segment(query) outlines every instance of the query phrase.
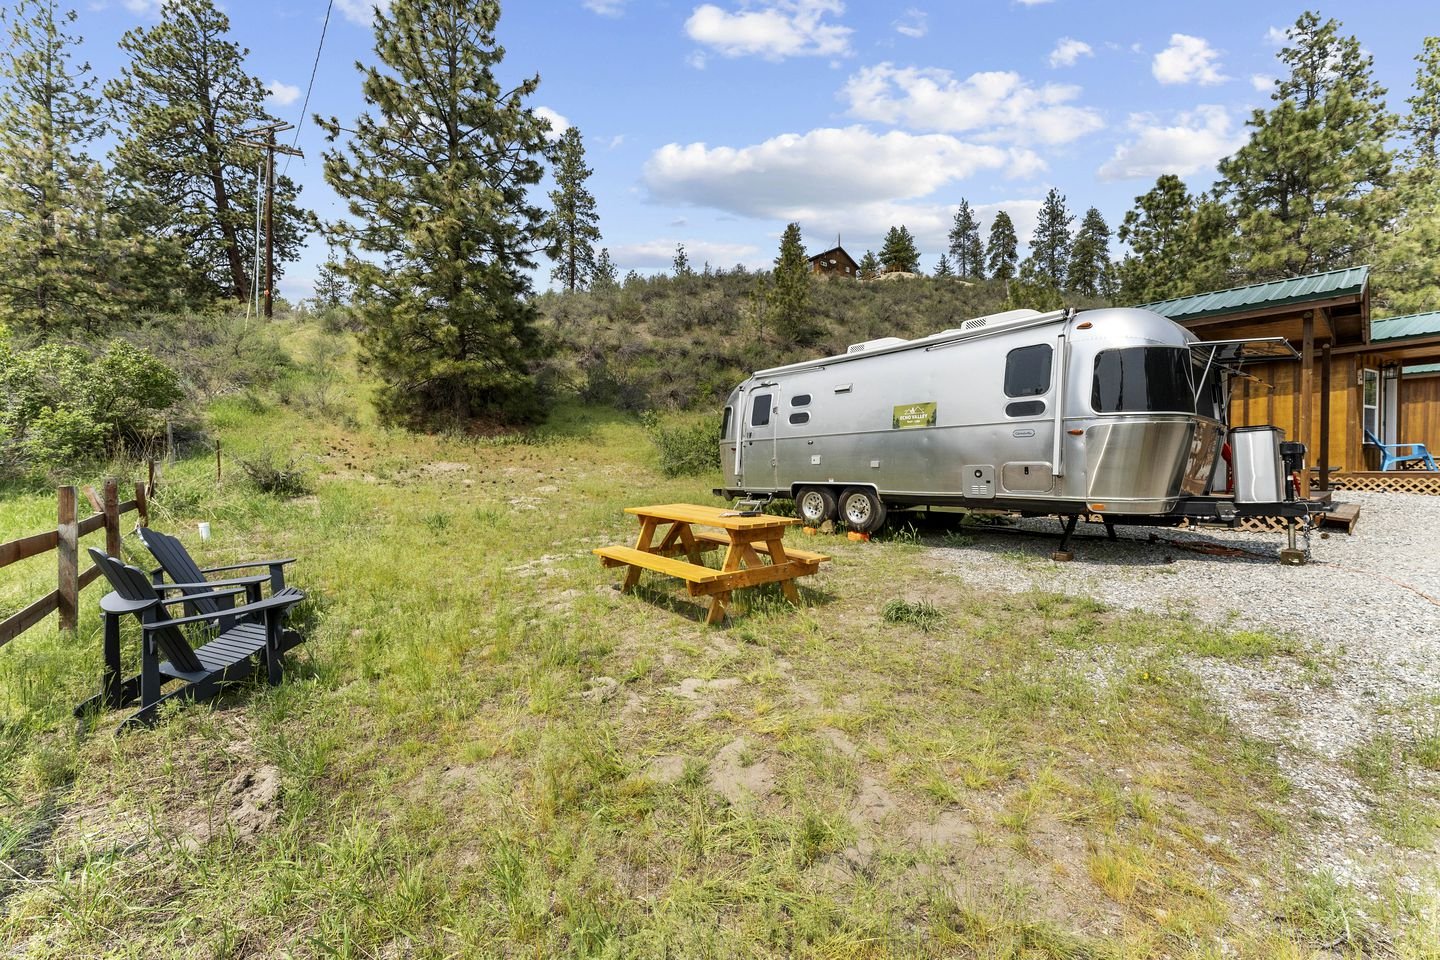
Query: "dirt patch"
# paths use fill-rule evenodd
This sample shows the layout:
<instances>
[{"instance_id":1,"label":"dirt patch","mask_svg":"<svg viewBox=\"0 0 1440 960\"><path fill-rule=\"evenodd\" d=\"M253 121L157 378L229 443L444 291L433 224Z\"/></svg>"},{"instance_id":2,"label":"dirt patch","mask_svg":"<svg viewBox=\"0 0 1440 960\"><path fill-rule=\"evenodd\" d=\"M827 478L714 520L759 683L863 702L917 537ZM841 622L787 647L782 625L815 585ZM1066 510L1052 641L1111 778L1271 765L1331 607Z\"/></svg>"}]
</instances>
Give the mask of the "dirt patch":
<instances>
[{"instance_id":1,"label":"dirt patch","mask_svg":"<svg viewBox=\"0 0 1440 960\"><path fill-rule=\"evenodd\" d=\"M240 772L220 788L211 807L192 820L180 837L181 844L192 850L202 846L216 835L228 832L238 839L251 837L272 826L278 818L280 807L280 773L274 766L267 765Z\"/></svg>"},{"instance_id":2,"label":"dirt patch","mask_svg":"<svg viewBox=\"0 0 1440 960\"><path fill-rule=\"evenodd\" d=\"M746 761L751 755L745 739L741 736L721 748L709 769L711 787L732 803L763 800L773 793L775 786L775 776L769 765L759 760Z\"/></svg>"},{"instance_id":3,"label":"dirt patch","mask_svg":"<svg viewBox=\"0 0 1440 960\"><path fill-rule=\"evenodd\" d=\"M693 677L684 679L675 687L665 688L669 692L690 700L697 700L707 693L722 692L739 686L741 682L738 678L719 678L711 680L705 680Z\"/></svg>"}]
</instances>

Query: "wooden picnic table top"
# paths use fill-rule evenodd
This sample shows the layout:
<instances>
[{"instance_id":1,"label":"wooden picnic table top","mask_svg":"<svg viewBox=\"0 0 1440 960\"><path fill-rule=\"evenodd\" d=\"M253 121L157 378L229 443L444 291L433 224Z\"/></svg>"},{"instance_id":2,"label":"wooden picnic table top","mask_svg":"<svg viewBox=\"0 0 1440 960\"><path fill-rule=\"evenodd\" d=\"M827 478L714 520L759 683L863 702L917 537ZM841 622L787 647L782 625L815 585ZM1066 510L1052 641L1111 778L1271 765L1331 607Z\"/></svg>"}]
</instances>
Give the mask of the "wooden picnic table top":
<instances>
[{"instance_id":1,"label":"wooden picnic table top","mask_svg":"<svg viewBox=\"0 0 1440 960\"><path fill-rule=\"evenodd\" d=\"M735 531L747 531L782 527L800 524L799 519L762 514L755 516L742 516L733 510L717 507L680 503L646 506L626 507L624 512L642 517L700 525Z\"/></svg>"}]
</instances>

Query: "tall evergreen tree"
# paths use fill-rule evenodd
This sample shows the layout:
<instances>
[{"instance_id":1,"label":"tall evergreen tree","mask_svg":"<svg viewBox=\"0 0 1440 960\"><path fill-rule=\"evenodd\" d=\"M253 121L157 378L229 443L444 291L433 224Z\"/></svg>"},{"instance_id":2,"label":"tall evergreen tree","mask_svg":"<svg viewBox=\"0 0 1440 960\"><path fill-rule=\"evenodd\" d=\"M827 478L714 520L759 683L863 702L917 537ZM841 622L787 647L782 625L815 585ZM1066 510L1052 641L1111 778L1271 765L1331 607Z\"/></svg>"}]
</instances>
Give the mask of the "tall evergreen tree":
<instances>
[{"instance_id":1,"label":"tall evergreen tree","mask_svg":"<svg viewBox=\"0 0 1440 960\"><path fill-rule=\"evenodd\" d=\"M106 217L102 172L85 151L101 132L88 64L74 65L70 52L80 41L64 31L77 18L73 12L61 13L50 0L22 0L12 10L0 11L0 23L7 27L8 45L0 54L0 242L0 317L15 327L45 335L94 322L109 313L96 261L104 252L102 226Z\"/></svg>"},{"instance_id":2,"label":"tall evergreen tree","mask_svg":"<svg viewBox=\"0 0 1440 960\"><path fill-rule=\"evenodd\" d=\"M933 276L936 278L950 278L956 276L950 264L947 254L942 252L938 260Z\"/></svg>"},{"instance_id":3,"label":"tall evergreen tree","mask_svg":"<svg viewBox=\"0 0 1440 960\"><path fill-rule=\"evenodd\" d=\"M1440 199L1440 37L1425 37L1421 53L1415 58L1418 63L1414 95L1406 100L1411 108L1400 124L1405 138L1404 159L1407 166L1397 175L1396 196L1399 214L1377 260L1376 299L1387 312L1398 314L1440 309Z\"/></svg>"},{"instance_id":4,"label":"tall evergreen tree","mask_svg":"<svg viewBox=\"0 0 1440 960\"><path fill-rule=\"evenodd\" d=\"M193 296L249 298L251 290L258 150L240 144L249 129L274 120L265 108L266 87L244 67L249 52L228 39L229 19L208 0L164 0L158 25L127 31L118 45L130 58L118 77L105 85L104 92L122 136L113 153L115 172L132 185L140 201L131 216L150 218L149 231L175 239L186 253ZM298 206L299 186L287 177L276 177L273 239L278 275L286 262L294 260L314 223L312 214Z\"/></svg>"},{"instance_id":5,"label":"tall evergreen tree","mask_svg":"<svg viewBox=\"0 0 1440 960\"><path fill-rule=\"evenodd\" d=\"M880 263L873 251L867 249L864 254L859 263L859 271L860 279L865 280L870 280L875 278L880 272Z\"/></svg>"},{"instance_id":6,"label":"tall evergreen tree","mask_svg":"<svg viewBox=\"0 0 1440 960\"><path fill-rule=\"evenodd\" d=\"M693 275L693 270L690 265L688 256L683 243L677 243L672 263L672 270L675 277L687 277Z\"/></svg>"},{"instance_id":7,"label":"tall evergreen tree","mask_svg":"<svg viewBox=\"0 0 1440 960\"><path fill-rule=\"evenodd\" d=\"M905 226L891 227L887 233L879 255L880 262L886 272L918 272L920 256L913 237Z\"/></svg>"},{"instance_id":8,"label":"tall evergreen tree","mask_svg":"<svg viewBox=\"0 0 1440 960\"><path fill-rule=\"evenodd\" d=\"M1373 60L1353 37L1339 35L1337 22L1306 11L1288 31L1289 43L1278 55L1290 72L1277 83L1269 111L1256 110L1248 122L1252 132L1248 142L1220 164L1221 182L1243 241L1237 266L1242 280L1261 281L1354 265L1373 257L1393 212L1389 191L1393 181L1392 153L1387 143L1394 124L1383 99L1385 91L1372 78Z\"/></svg>"},{"instance_id":9,"label":"tall evergreen tree","mask_svg":"<svg viewBox=\"0 0 1440 960\"><path fill-rule=\"evenodd\" d=\"M330 310L346 306L350 298L350 286L343 273L341 264L333 253L319 266L313 290L315 307L321 311Z\"/></svg>"},{"instance_id":10,"label":"tall evergreen tree","mask_svg":"<svg viewBox=\"0 0 1440 960\"><path fill-rule=\"evenodd\" d=\"M949 252L953 259L954 273L964 279L981 279L984 275L984 249L980 234L979 220L974 215L967 200L961 199L949 235Z\"/></svg>"},{"instance_id":11,"label":"tall evergreen tree","mask_svg":"<svg viewBox=\"0 0 1440 960\"><path fill-rule=\"evenodd\" d=\"M1117 232L1117 238L1130 248L1119 268L1120 298L1123 303L1134 304L1153 302L1188 293L1187 230L1196 204L1179 177L1172 174L1159 176L1153 188L1135 199L1135 207L1127 211Z\"/></svg>"},{"instance_id":12,"label":"tall evergreen tree","mask_svg":"<svg viewBox=\"0 0 1440 960\"><path fill-rule=\"evenodd\" d=\"M776 260L769 300L772 322L777 332L785 339L794 342L804 342L813 332L809 314L809 301L811 272L799 225L792 222L783 231Z\"/></svg>"},{"instance_id":13,"label":"tall evergreen tree","mask_svg":"<svg viewBox=\"0 0 1440 960\"><path fill-rule=\"evenodd\" d=\"M548 228L551 244L548 254L557 264L550 275L567 290L573 292L588 286L595 269L594 245L600 238L595 198L584 185L593 171L585 165L584 147L579 129L571 125L562 135L556 147L554 169L555 188L549 195L552 205Z\"/></svg>"},{"instance_id":14,"label":"tall evergreen tree","mask_svg":"<svg viewBox=\"0 0 1440 960\"><path fill-rule=\"evenodd\" d=\"M1030 243L1030 257L1033 261L1038 279L1049 282L1057 291L1064 287L1071 245L1070 225L1074 219L1066 207L1066 198L1053 186L1047 194L1038 215L1036 227Z\"/></svg>"},{"instance_id":15,"label":"tall evergreen tree","mask_svg":"<svg viewBox=\"0 0 1440 960\"><path fill-rule=\"evenodd\" d=\"M533 372L544 352L526 270L534 267L533 254L542 247L543 212L528 201L529 190L542 179L546 125L525 103L539 85L538 75L503 88L495 74L505 52L494 40L499 5L458 0L397 0L374 17L378 65L362 68L362 91L369 109L358 117L344 149L325 152L325 179L347 202L353 221L336 224L334 234L348 246L344 272L358 287L366 361L383 376L378 406L385 421L423 427L532 422L544 415L545 403ZM315 118L332 141L343 132L338 119Z\"/></svg>"},{"instance_id":16,"label":"tall evergreen tree","mask_svg":"<svg viewBox=\"0 0 1440 960\"><path fill-rule=\"evenodd\" d=\"M1066 287L1070 291L1092 297L1100 296L1106 284L1106 275L1110 268L1109 244L1111 231L1103 216L1098 209L1093 206L1086 211L1072 243L1066 275Z\"/></svg>"},{"instance_id":17,"label":"tall evergreen tree","mask_svg":"<svg viewBox=\"0 0 1440 960\"><path fill-rule=\"evenodd\" d=\"M1015 277L1018 266L1018 239L1012 219L1006 211L1000 209L992 222L987 241L986 251L987 271L993 279L1008 280Z\"/></svg>"}]
</instances>

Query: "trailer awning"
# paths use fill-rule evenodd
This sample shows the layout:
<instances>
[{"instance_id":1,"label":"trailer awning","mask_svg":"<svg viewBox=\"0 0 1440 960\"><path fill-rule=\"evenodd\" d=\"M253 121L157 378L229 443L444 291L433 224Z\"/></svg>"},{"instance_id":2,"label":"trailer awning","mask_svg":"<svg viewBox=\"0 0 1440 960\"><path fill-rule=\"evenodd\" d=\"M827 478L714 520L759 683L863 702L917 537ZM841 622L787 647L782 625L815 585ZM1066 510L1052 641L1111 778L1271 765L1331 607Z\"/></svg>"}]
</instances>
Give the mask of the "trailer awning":
<instances>
[{"instance_id":1,"label":"trailer awning","mask_svg":"<svg viewBox=\"0 0 1440 960\"><path fill-rule=\"evenodd\" d=\"M1283 337L1269 337L1191 342L1190 348L1196 356L1210 363L1238 366L1250 363L1300 359L1300 353Z\"/></svg>"}]
</instances>

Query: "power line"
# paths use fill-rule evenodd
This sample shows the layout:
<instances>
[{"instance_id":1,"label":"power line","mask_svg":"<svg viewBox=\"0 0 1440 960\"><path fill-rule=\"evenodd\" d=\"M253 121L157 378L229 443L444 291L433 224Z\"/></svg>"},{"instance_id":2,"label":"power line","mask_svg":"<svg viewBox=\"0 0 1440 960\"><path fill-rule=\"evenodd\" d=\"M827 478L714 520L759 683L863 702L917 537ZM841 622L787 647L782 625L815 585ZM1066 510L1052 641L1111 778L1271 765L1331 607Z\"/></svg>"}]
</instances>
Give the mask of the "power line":
<instances>
[{"instance_id":1,"label":"power line","mask_svg":"<svg viewBox=\"0 0 1440 960\"><path fill-rule=\"evenodd\" d=\"M309 102L318 70L318 66L327 31L334 0L329 0L323 22L322 29L305 95L302 104L299 121L296 126L295 133L291 146L293 148L297 146L301 128L305 119ZM287 174L291 155L287 155L285 163L282 169L282 175Z\"/></svg>"}]
</instances>

